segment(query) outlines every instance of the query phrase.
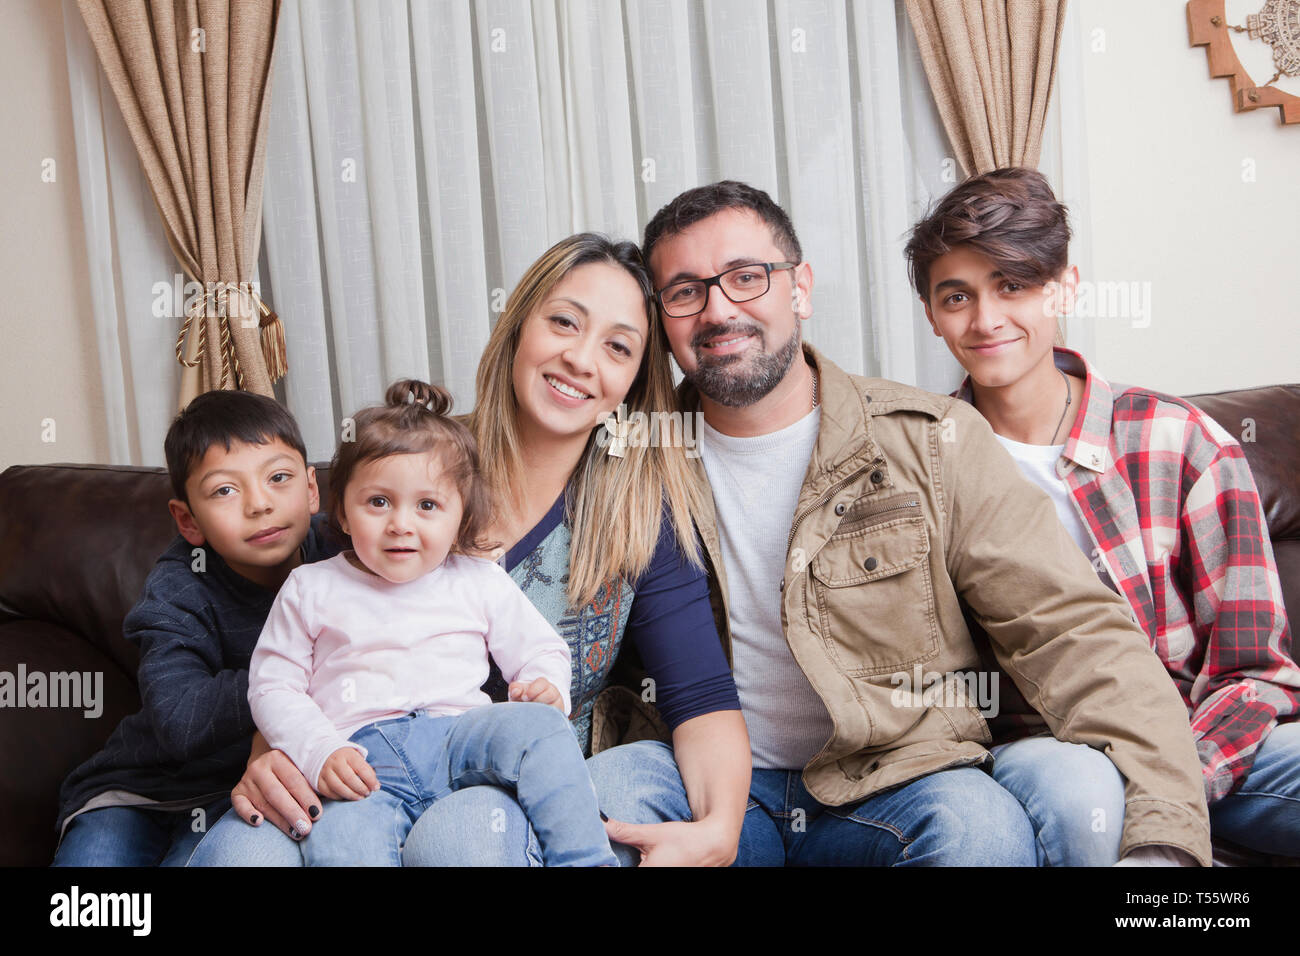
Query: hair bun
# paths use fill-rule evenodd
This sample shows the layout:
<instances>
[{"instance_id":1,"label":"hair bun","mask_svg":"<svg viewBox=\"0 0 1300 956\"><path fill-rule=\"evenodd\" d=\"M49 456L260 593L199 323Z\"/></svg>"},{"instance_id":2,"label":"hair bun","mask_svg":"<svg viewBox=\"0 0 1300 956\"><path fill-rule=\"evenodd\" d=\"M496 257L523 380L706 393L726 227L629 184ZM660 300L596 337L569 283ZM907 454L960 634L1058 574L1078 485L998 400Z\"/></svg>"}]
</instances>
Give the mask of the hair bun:
<instances>
[{"instance_id":1,"label":"hair bun","mask_svg":"<svg viewBox=\"0 0 1300 956\"><path fill-rule=\"evenodd\" d=\"M452 397L445 388L414 379L402 379L390 386L386 393L385 399L387 406L400 407L407 405L418 405L428 408L437 415L446 415L452 407Z\"/></svg>"}]
</instances>

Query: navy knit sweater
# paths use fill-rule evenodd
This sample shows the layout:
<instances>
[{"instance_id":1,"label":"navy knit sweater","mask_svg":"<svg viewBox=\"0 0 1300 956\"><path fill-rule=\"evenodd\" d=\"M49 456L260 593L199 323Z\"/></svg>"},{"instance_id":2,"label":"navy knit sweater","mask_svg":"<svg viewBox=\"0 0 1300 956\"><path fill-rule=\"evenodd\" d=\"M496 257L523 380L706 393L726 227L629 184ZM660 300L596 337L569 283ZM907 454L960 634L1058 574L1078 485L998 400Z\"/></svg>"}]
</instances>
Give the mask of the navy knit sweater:
<instances>
[{"instance_id":1,"label":"navy knit sweater","mask_svg":"<svg viewBox=\"0 0 1300 956\"><path fill-rule=\"evenodd\" d=\"M192 570L198 561L194 547L178 536L148 575L143 595L124 621L124 636L140 647L138 683L143 709L121 721L103 749L71 773L61 788L58 827L97 794L119 789L160 801L215 799L230 791L243 774L255 728L247 699L249 661L276 595L234 572L214 550L203 545L203 571ZM304 564L331 557L340 550L325 530L325 515L316 515L302 549Z\"/></svg>"}]
</instances>

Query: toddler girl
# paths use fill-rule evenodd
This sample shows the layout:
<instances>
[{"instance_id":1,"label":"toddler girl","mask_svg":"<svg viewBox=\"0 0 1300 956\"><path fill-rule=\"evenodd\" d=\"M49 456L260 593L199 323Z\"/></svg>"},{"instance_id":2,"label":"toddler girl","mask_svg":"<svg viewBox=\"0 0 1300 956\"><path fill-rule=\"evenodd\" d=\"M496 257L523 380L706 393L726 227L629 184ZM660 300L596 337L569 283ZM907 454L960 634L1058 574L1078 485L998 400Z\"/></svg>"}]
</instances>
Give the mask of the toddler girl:
<instances>
[{"instance_id":1,"label":"toddler girl","mask_svg":"<svg viewBox=\"0 0 1300 956\"><path fill-rule=\"evenodd\" d=\"M571 669L569 647L499 566L481 556L489 499L479 474L476 445L467 429L446 416L452 402L444 389L405 379L389 388L385 405L359 411L331 466L330 512L353 546L335 558L296 569L280 589L249 666L249 698L254 720L272 748L283 750L328 801L301 847L307 865L400 865L400 846L419 813L448 793L478 783L513 788L537 835L546 865L616 865L579 747L567 720ZM480 688L489 674L489 652L510 681L510 703L492 704Z\"/></svg>"}]
</instances>

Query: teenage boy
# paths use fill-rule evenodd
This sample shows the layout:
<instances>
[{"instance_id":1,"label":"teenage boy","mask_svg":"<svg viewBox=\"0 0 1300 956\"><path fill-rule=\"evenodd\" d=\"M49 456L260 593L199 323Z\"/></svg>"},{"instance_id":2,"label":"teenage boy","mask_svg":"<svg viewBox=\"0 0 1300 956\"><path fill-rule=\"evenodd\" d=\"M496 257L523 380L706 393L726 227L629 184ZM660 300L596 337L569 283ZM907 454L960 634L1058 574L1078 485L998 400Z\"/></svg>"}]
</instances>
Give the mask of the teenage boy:
<instances>
[{"instance_id":1,"label":"teenage boy","mask_svg":"<svg viewBox=\"0 0 1300 956\"><path fill-rule=\"evenodd\" d=\"M1187 402L1148 389L1109 385L1078 353L1052 346L1060 317L1072 308L1080 277L1066 257L1070 233L1065 210L1039 172L1015 167L983 174L958 186L914 229L906 250L913 280L932 326L969 374L956 394L982 413L1023 474L1047 493L1071 536L1105 583L1124 597L1183 699L1198 749L1214 835L1262 852L1300 857L1300 684L1278 576L1259 497L1241 447L1218 424ZM1050 738L1030 737L996 749L995 778L1024 797L1037 830L1054 831L1059 853L1088 856L1094 844L1085 820L1065 808L1084 781L1065 770L1072 758L1068 746ZM1097 805L1114 800L1124 784L1113 768L1091 783Z\"/></svg>"},{"instance_id":2,"label":"teenage boy","mask_svg":"<svg viewBox=\"0 0 1300 956\"><path fill-rule=\"evenodd\" d=\"M1129 779L1122 850L1165 844L1209 863L1209 832L1196 755L1179 699L1117 596L1104 587L1066 536L1048 500L1024 483L983 420L964 403L888 381L851 376L801 340L800 326L812 315L813 270L803 257L788 216L763 191L727 181L687 191L663 208L646 227L644 246L673 353L684 373L683 409L704 412L702 465L717 516L700 527L718 589L720 629L734 671L753 749L754 776L736 862L750 865L1034 864L1033 832L1017 801L987 774L989 733L976 701L927 694L913 683L976 669L979 656L962 614L969 614L990 633L1000 663L1062 738L1104 751ZM612 839L641 847L650 861L671 833L654 822L690 817L666 747L648 743L607 751L590 761L591 771L628 780L625 799L604 802Z\"/></svg>"},{"instance_id":3,"label":"teenage boy","mask_svg":"<svg viewBox=\"0 0 1300 956\"><path fill-rule=\"evenodd\" d=\"M241 391L214 391L195 398L171 425L165 440L165 457L175 497L168 504L180 534L151 570L142 596L124 621L125 637L141 647L138 682L143 709L122 721L101 751L75 770L61 788L58 825L63 835L53 863L68 866L183 866L205 831L230 805L230 792L244 770L255 728L248 703L248 662L280 586L297 565L333 556L339 548L326 541L323 515L313 518L320 504L314 469L307 465L303 440L292 416L274 400Z\"/></svg>"}]
</instances>

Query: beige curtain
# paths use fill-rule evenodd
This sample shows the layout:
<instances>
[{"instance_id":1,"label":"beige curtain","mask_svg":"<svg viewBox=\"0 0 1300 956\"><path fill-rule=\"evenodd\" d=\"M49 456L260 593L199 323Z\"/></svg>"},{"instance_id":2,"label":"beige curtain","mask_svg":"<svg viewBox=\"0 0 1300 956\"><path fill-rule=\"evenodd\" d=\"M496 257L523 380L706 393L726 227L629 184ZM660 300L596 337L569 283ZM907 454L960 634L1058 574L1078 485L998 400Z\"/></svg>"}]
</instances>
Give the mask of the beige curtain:
<instances>
[{"instance_id":1,"label":"beige curtain","mask_svg":"<svg viewBox=\"0 0 1300 956\"><path fill-rule=\"evenodd\" d=\"M216 388L241 388L267 395L284 369L283 338L278 319L255 298L228 291L247 287L258 257L270 71L279 0L78 0L90 37L122 112L159 210L169 242L185 272L213 293L197 303L181 326L176 352L183 365L180 407L201 392Z\"/></svg>"},{"instance_id":2,"label":"beige curtain","mask_svg":"<svg viewBox=\"0 0 1300 956\"><path fill-rule=\"evenodd\" d=\"M1067 0L905 0L926 73L950 141L965 173L971 175L1007 166L1037 167L1050 94L1054 83Z\"/></svg>"}]
</instances>

